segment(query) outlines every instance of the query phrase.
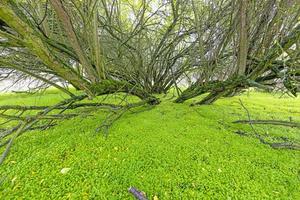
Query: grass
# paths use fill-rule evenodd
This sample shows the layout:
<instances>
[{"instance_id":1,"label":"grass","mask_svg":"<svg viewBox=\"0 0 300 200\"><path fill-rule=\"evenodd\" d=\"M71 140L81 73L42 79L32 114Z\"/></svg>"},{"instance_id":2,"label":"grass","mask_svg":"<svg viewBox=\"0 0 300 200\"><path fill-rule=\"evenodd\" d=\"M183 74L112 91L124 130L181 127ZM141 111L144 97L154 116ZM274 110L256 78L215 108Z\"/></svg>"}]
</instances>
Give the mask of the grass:
<instances>
[{"instance_id":1,"label":"grass","mask_svg":"<svg viewBox=\"0 0 300 200\"><path fill-rule=\"evenodd\" d=\"M107 138L101 134L95 134L95 130L104 118L106 113L102 111L95 112L93 117L79 117L64 121L54 128L42 132L36 131L27 132L17 140L3 166L0 167L0 199L133 199L127 190L130 186L134 186L146 193L150 200L155 196L162 199L300 199L300 151L286 150L275 150L254 138L237 135L233 131L240 130L251 132L251 128L246 125L234 124L230 122L240 119L247 119L246 114L239 103L240 98L250 111L253 118L262 119L280 119L287 120L290 116L296 121L300 121L300 98L279 98L279 96L255 92L250 92L237 97L222 99L218 101L213 105L194 107L189 106L192 100L182 104L174 104L166 97L162 97L162 103L154 108L137 113L128 112L113 125ZM51 91L44 95L14 95L8 94L0 96L0 104L22 104L41 105L55 103L64 97L57 92ZM261 125L256 127L259 132L270 138L284 136L300 142L300 133L299 129ZM71 168L65 175L60 172L62 168Z\"/></svg>"}]
</instances>

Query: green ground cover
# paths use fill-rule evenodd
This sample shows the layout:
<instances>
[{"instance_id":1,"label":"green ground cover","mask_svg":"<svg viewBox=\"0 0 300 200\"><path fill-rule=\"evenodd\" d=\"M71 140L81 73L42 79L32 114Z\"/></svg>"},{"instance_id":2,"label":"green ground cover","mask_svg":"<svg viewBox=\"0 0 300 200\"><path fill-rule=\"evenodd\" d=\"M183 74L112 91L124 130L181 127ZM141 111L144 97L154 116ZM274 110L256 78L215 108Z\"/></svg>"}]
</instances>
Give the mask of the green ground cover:
<instances>
[{"instance_id":1,"label":"green ground cover","mask_svg":"<svg viewBox=\"0 0 300 200\"><path fill-rule=\"evenodd\" d=\"M113 125L107 138L100 133L96 134L95 130L101 123L107 113L103 111L96 111L93 116L79 117L64 121L55 127L45 131L34 131L28 132L18 138L5 162L0 168L0 199L133 199L127 190L130 186L134 186L146 193L149 200L155 196L161 199L300 199L300 151L290 150L275 150L252 137L243 137L233 132L240 130L251 133L251 129L248 125L232 124L233 120L247 119L247 115L239 103L240 98L255 119L277 119L288 120L291 116L294 121L300 121L300 98L291 98L255 92L250 92L237 97L221 99L212 105L196 107L188 106L193 100L180 104L175 104L168 100L171 96L161 97L162 103L151 109L140 109L138 113L128 112ZM49 91L44 95L6 94L0 95L0 104L43 105L54 103L65 97L56 91ZM265 125L256 126L256 130L271 140L275 137L288 137L300 143L300 129ZM62 168L71 168L65 175L60 172ZM116 101L114 98L107 101Z\"/></svg>"}]
</instances>

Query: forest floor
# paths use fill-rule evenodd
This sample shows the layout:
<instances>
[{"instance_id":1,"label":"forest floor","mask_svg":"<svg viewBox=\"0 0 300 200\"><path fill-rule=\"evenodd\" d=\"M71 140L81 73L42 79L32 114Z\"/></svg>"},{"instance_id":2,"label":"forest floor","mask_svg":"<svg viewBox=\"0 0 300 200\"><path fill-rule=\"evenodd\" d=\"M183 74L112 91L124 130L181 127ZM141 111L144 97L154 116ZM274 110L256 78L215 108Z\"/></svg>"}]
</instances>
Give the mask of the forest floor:
<instances>
[{"instance_id":1,"label":"forest floor","mask_svg":"<svg viewBox=\"0 0 300 200\"><path fill-rule=\"evenodd\" d=\"M285 199L300 199L300 150L273 149L269 146L261 143L257 138L253 137L253 131L248 124L232 124L234 120L247 119L247 115L240 103L239 98L250 112L252 119L269 119L292 120L300 122L300 98L281 97L277 94L268 94L257 92L248 92L239 96L221 99L212 105L193 107L188 106L193 100L180 104L172 103L171 95L161 97L162 103L150 109L139 108L125 114L110 128L108 137L104 137L103 133L96 133L95 129L99 126L108 113L104 111L94 111L92 116L81 116L61 122L56 126L44 131L34 131L28 132L18 138L12 148L8 157L0 168L0 199L134 199L127 191L130 185L144 191L149 199ZM9 104L34 105L49 105L61 100L65 96L55 91L50 91L43 95L13 94L1 94L0 99L0 105ZM267 141L279 140L284 136L300 143L300 129L268 125L254 125L257 132L263 135ZM238 130L250 136L243 136L236 133ZM116 101L114 98L107 101ZM60 172L65 168L65 173Z\"/></svg>"}]
</instances>

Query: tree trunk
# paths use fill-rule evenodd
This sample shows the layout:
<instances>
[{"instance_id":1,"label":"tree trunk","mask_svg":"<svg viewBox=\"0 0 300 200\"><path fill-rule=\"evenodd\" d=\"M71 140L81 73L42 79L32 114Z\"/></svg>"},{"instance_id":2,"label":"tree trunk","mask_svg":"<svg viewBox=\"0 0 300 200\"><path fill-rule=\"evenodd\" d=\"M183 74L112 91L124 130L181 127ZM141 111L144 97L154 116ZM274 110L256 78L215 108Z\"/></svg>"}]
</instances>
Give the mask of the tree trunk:
<instances>
[{"instance_id":1,"label":"tree trunk","mask_svg":"<svg viewBox=\"0 0 300 200\"><path fill-rule=\"evenodd\" d=\"M239 18L240 18L239 25L239 46L238 50L237 67L237 73L239 76L244 75L245 75L247 61L248 43L247 24L247 10L248 0L242 0L240 1Z\"/></svg>"}]
</instances>

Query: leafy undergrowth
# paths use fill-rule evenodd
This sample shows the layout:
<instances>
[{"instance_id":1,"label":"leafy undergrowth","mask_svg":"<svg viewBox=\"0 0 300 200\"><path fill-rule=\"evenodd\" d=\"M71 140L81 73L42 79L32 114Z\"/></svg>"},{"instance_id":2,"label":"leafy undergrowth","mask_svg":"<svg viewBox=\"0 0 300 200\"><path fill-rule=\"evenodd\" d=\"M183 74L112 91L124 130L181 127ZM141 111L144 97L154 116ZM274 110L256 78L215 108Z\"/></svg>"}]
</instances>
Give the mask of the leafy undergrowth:
<instances>
[{"instance_id":1,"label":"leafy undergrowth","mask_svg":"<svg viewBox=\"0 0 300 200\"><path fill-rule=\"evenodd\" d=\"M222 99L211 105L196 107L188 106L194 100L181 104L174 104L166 97L162 97L162 103L154 108L135 113L129 112L122 117L111 127L108 137L104 137L101 133L96 134L95 130L101 123L107 113L99 111L88 117L79 117L64 121L57 126L45 131L33 131L23 134L15 143L8 158L0 169L0 199L133 199L127 191L129 187L133 186L145 192L149 200L155 196L161 199L300 199L300 151L290 150L275 150L251 137L244 137L234 133L237 129L251 134L251 129L248 125L232 124L233 120L247 119L246 112L239 103L240 98L249 110L254 119L275 119L288 120L291 116L294 121L300 121L300 98L295 99L267 94L250 92L237 97ZM55 103L64 97L60 94L52 90L43 96L35 95L0 95L0 105L8 104L41 105ZM256 126L258 132L272 138L284 136L300 142L300 129L266 125ZM61 173L62 168L70 168L67 173Z\"/></svg>"}]
</instances>

